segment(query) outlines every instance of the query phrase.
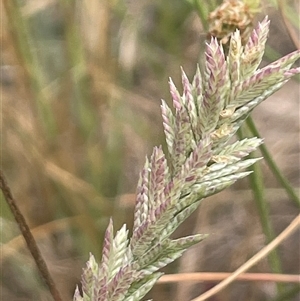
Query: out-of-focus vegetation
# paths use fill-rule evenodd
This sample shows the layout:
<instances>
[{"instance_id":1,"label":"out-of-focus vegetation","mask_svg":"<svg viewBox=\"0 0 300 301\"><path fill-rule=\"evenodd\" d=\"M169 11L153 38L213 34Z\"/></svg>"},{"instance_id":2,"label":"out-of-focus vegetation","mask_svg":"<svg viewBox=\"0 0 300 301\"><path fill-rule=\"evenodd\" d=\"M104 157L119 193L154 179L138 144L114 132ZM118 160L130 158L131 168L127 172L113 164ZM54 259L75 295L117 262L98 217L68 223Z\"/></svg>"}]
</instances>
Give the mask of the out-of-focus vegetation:
<instances>
[{"instance_id":1,"label":"out-of-focus vegetation","mask_svg":"<svg viewBox=\"0 0 300 301\"><path fill-rule=\"evenodd\" d=\"M160 98L169 99L167 80L169 76L179 83L180 66L184 66L188 75L192 75L203 54L208 27L205 18L222 1L197 1L201 8L198 15L189 1L179 0L152 1L66 0L57 1L53 0L27 1L3 0L1 4L2 41L1 65L2 139L1 167L7 176L16 200L33 231L52 273L66 301L71 299L83 265L91 251L97 257L100 253L103 235L110 216L114 217L115 228L119 228L124 222L131 225L137 179L145 157L155 145L163 143L163 133L160 114ZM6 300L52 300L37 274L34 264L25 247L5 202L1 199L2 248L1 267L1 299ZM271 29L266 60L273 60L299 47L299 4L295 1L266 1L261 2L261 13L256 16L256 21L268 14L271 20ZM258 288L256 284L240 288L250 292L248 300L275 300L277 290L271 285L263 289L265 298L258 299L254 292ZM296 215L299 209L288 199L278 200L284 202L283 221L278 216L275 232L283 228L287 217ZM155 300L175 300L169 285L160 285L151 293ZM254 204L245 201L245 206L238 204L239 211L233 209L237 216L247 210L258 217ZM182 231L191 232L195 227L197 232L202 232L198 218L196 214ZM210 207L211 217L207 221L207 225L213 223L221 213L217 211L218 205L212 201ZM248 256L233 250L232 267ZM278 188L278 183L273 181L265 187L272 199L274 195L269 188ZM300 272L283 263L282 268L287 274ZM289 179L297 186L297 171L293 170ZM168 271L176 272L184 265L184 258L179 267L175 264ZM224 292L217 300L231 300L229 293ZM297 150L296 141L292 139L289 146ZM237 236L242 246L247 236ZM247 189L246 184L242 183L235 189ZM293 135L299 132L299 123L292 131ZM258 224L253 226L253 234L260 230ZM293 286L287 285L283 291L295 290ZM181 290L181 296L187 300L189 295ZM293 254L295 262L299 254L296 250ZM266 125L264 135L267 141L268 129ZM292 102L287 95L283 101ZM295 82L293 89L300 89ZM289 298L296 298L296 292ZM265 236L260 236L263 244ZM199 254L205 256L203 249ZM266 262L263 267L269 269ZM222 255L217 259L222 262Z\"/></svg>"}]
</instances>

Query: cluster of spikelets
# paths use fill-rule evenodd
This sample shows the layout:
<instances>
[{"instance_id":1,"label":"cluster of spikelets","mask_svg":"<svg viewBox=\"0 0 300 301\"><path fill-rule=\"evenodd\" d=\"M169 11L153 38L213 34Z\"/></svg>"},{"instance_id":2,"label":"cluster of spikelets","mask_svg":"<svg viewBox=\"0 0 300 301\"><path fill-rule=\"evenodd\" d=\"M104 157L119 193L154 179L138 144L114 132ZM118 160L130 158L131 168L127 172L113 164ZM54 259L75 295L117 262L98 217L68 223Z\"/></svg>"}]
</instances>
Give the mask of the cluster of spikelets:
<instances>
[{"instance_id":1,"label":"cluster of spikelets","mask_svg":"<svg viewBox=\"0 0 300 301\"><path fill-rule=\"evenodd\" d=\"M125 224L114 236L112 220L107 227L105 237L101 264L97 263L92 254L82 275L82 294L77 287L74 297L74 301L128 301L141 300L162 274L159 270L179 257L189 247L201 241L206 235L194 235L174 240L170 236L177 228L199 205L202 199L220 191L249 174L245 169L258 160L244 158L262 143L262 139L254 138L234 142L230 140L253 109L260 103L276 91L293 75L300 72L299 68L290 69L292 65L300 56L300 52L296 51L261 69L257 69L262 58L268 33L269 23L267 17L252 33L246 45L242 46L239 30L232 35L227 59L219 43L213 38L207 46L203 79L198 68L191 84L182 70L183 95L179 94L171 79L170 86L175 114L163 100L161 107L168 151L168 161L161 147L155 147L149 161L147 158L139 179L134 217L133 235L129 240Z\"/></svg>"}]
</instances>

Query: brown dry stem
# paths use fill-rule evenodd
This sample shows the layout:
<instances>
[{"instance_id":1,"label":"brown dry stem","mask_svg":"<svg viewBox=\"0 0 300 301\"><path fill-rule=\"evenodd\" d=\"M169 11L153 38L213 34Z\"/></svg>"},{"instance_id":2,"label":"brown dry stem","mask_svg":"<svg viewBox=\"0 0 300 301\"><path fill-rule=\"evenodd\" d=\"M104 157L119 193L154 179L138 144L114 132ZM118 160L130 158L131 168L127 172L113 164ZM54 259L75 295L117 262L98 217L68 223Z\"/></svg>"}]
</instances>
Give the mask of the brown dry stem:
<instances>
[{"instance_id":1,"label":"brown dry stem","mask_svg":"<svg viewBox=\"0 0 300 301\"><path fill-rule=\"evenodd\" d=\"M2 171L0 169L0 189L2 190L4 198L6 201L14 217L25 240L29 250L37 266L39 272L42 278L45 282L48 287L50 292L52 296L55 301L62 301L62 299L49 272L47 265L43 258L29 227L26 222L24 217L20 211L13 197L10 189L4 176Z\"/></svg>"}]
</instances>

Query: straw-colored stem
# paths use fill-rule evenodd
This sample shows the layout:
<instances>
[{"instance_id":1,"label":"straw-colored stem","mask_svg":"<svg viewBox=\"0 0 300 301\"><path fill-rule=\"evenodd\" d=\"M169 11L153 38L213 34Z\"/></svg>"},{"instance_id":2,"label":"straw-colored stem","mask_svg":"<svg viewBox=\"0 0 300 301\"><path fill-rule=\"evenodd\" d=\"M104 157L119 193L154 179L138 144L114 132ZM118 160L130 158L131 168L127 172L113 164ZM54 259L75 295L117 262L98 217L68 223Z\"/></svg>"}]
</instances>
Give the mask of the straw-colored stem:
<instances>
[{"instance_id":1,"label":"straw-colored stem","mask_svg":"<svg viewBox=\"0 0 300 301\"><path fill-rule=\"evenodd\" d=\"M158 280L158 284L170 283L181 282L179 283L188 282L209 282L220 281L225 279L231 275L231 273L225 272L201 272L197 273L188 273L168 274L164 275ZM236 279L236 281L267 282L273 282L300 283L299 275L274 274L268 273L245 273L239 275Z\"/></svg>"},{"instance_id":2,"label":"straw-colored stem","mask_svg":"<svg viewBox=\"0 0 300 301\"><path fill-rule=\"evenodd\" d=\"M300 226L300 215L298 215L289 225L286 229L279 234L275 239L262 249L240 267L228 277L208 291L192 300L193 301L203 301L215 295L224 289L230 284L235 281L237 277L248 270L256 264L262 259L266 257L266 256L286 239L292 235Z\"/></svg>"}]
</instances>

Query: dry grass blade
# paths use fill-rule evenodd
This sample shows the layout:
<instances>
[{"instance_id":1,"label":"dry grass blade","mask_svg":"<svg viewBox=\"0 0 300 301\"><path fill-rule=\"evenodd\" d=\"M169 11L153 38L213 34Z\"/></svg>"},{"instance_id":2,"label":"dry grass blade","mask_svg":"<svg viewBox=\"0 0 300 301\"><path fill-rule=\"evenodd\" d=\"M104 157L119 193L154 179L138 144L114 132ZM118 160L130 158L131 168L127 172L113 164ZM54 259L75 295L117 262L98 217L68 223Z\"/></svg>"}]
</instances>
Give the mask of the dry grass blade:
<instances>
[{"instance_id":1,"label":"dry grass blade","mask_svg":"<svg viewBox=\"0 0 300 301\"><path fill-rule=\"evenodd\" d=\"M222 290L235 280L237 279L237 277L246 271L257 263L265 257L281 243L287 238L295 232L300 225L300 215L298 215L282 233L278 235L275 239L256 254L241 266L237 270L224 280L214 287L208 291L190 301L203 301L216 294Z\"/></svg>"}]
</instances>

